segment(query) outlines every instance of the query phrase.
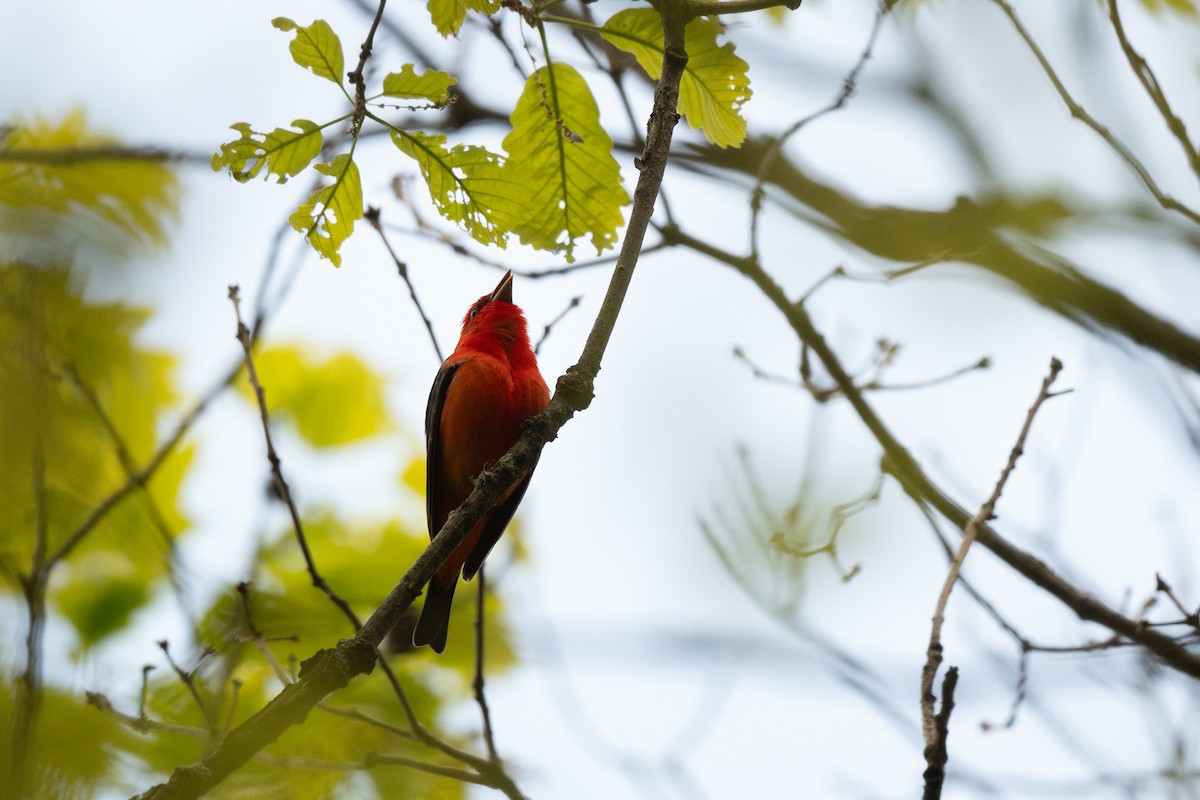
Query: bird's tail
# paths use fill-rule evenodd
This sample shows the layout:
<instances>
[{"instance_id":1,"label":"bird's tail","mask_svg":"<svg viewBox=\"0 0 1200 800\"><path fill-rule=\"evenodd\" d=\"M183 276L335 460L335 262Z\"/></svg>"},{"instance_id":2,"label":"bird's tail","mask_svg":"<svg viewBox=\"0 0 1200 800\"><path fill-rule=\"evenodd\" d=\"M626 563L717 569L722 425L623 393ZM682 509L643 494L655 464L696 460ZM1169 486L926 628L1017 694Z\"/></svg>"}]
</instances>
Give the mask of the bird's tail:
<instances>
[{"instance_id":1,"label":"bird's tail","mask_svg":"<svg viewBox=\"0 0 1200 800\"><path fill-rule=\"evenodd\" d=\"M429 585L425 601L413 633L413 644L418 647L428 644L439 654L443 652L446 645L453 597L457 584L457 574L456 579L445 586L439 586L436 577Z\"/></svg>"}]
</instances>

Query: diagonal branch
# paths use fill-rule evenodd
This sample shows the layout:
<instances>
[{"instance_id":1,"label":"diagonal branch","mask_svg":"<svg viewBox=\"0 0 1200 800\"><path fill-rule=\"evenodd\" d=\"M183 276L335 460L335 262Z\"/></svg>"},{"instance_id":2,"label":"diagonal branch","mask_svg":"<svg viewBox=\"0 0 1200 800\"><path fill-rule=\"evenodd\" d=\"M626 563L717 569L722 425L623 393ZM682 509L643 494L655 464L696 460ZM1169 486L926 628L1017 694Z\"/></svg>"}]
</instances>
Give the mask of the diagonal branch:
<instances>
[{"instance_id":1,"label":"diagonal branch","mask_svg":"<svg viewBox=\"0 0 1200 800\"><path fill-rule=\"evenodd\" d=\"M811 349L858 416L883 450L884 469L898 480L903 490L920 503L927 503L957 528L964 530L973 516L930 479L916 460L885 424L865 397L824 337L817 329L803 304L793 303L784 291L754 258L738 256L700 242L678 230L670 230L670 240L705 254L732 267L752 281L783 316L801 341ZM1081 619L1102 625L1121 637L1140 644L1176 671L1200 679L1200 654L1191 651L1177 640L1115 610L1068 581L1040 560L1009 542L985 522L978 528L977 541L1034 584L1061 602Z\"/></svg>"},{"instance_id":2,"label":"diagonal branch","mask_svg":"<svg viewBox=\"0 0 1200 800\"><path fill-rule=\"evenodd\" d=\"M488 471L480 475L471 496L448 519L445 525L355 636L304 661L298 681L285 687L266 707L229 732L221 744L200 763L176 769L168 781L140 795L141 800L193 799L202 796L293 725L301 724L319 701L354 678L372 670L378 645L420 593L440 565L498 499L536 461L542 449L576 412L586 409L593 397L593 385L630 283L664 175L674 128L678 120L679 83L687 60L683 32L686 16L674 3L663 1L660 8L665 34L663 71L655 92L645 148L625 239L605 299L579 359L559 380L547 409L529 421L517 443Z\"/></svg>"},{"instance_id":3,"label":"diagonal branch","mask_svg":"<svg viewBox=\"0 0 1200 800\"><path fill-rule=\"evenodd\" d=\"M1134 172L1147 190L1163 208L1179 213L1195 223L1200 224L1200 214L1194 210L1163 191L1145 166L1129 148L1106 127L1088 113L1084 107L1077 102L1064 85L1047 58L1028 31L1020 21L1011 5L1005 0L992 0L1004 13L1039 64L1072 117L1081 121L1095 132ZM1117 7L1113 1L1112 9L1115 16ZM1119 21L1114 23L1119 29Z\"/></svg>"},{"instance_id":4,"label":"diagonal branch","mask_svg":"<svg viewBox=\"0 0 1200 800\"><path fill-rule=\"evenodd\" d=\"M1032 406L991 495L969 521L963 531L963 537L951 563L934 611L926 662L921 675L920 703L927 767L925 774L926 783L924 796L930 800L940 797L947 755L948 720L953 704L953 685L958 677L956 667L951 667L945 676L941 713L935 712L936 700L933 690L933 684L943 659L941 632L950 595L958 580L969 549L975 540L981 527L994 516L995 507L1019 458L1024 452L1025 443L1035 416L1042 405L1051 396L1050 389L1063 365L1057 358L1053 358L1048 373Z\"/></svg>"},{"instance_id":5,"label":"diagonal branch","mask_svg":"<svg viewBox=\"0 0 1200 800\"><path fill-rule=\"evenodd\" d=\"M310 550L299 513L292 496L289 486L282 473L281 461L275 449L271 434L268 409L263 388L258 378L252 354L252 344L249 330L241 318L239 288L235 285L229 287L229 297L233 305L237 319L237 337L243 349L244 361L250 383L254 391L258 406L265 439L268 459L276 490L288 509L296 536L313 586L321 590L352 624L356 630L360 627L360 621L347 602L330 587L318 570Z\"/></svg>"},{"instance_id":6,"label":"diagonal branch","mask_svg":"<svg viewBox=\"0 0 1200 800\"><path fill-rule=\"evenodd\" d=\"M1200 150L1192 143L1182 119L1173 111L1155 74L1149 64L1133 46L1127 36L1118 8L1118 0L1109 0L1110 12L1110 20L1123 52L1132 70L1159 112L1168 129L1177 140L1184 152L1193 173L1200 179Z\"/></svg>"}]
</instances>

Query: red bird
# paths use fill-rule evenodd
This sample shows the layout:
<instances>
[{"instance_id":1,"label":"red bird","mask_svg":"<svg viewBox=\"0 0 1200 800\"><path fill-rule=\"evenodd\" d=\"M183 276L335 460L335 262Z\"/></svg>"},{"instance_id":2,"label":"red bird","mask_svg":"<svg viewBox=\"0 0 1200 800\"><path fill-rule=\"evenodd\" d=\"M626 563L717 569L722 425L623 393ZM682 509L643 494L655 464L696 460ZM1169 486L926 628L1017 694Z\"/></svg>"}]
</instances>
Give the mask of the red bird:
<instances>
[{"instance_id":1,"label":"red bird","mask_svg":"<svg viewBox=\"0 0 1200 800\"><path fill-rule=\"evenodd\" d=\"M510 270L493 292L476 300L463 320L461 336L453 353L443 363L433 383L426 414L427 460L427 518L431 540L441 529L450 513L463 504L474 488L472 480L509 450L519 437L524 422L547 407L550 392L539 371L521 308L512 303L512 274ZM439 654L445 649L453 596L460 573L467 581L474 576L510 521L531 480L532 466L498 500L433 576L413 637L414 646L428 644Z\"/></svg>"}]
</instances>

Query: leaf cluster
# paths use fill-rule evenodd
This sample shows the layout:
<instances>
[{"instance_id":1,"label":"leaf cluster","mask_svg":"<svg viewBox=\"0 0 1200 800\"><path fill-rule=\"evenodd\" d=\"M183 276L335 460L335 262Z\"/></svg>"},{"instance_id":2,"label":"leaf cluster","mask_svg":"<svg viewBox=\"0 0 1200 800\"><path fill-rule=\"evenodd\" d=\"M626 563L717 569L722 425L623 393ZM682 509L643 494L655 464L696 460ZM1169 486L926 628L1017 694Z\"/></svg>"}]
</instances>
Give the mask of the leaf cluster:
<instances>
[{"instance_id":1,"label":"leaf cluster","mask_svg":"<svg viewBox=\"0 0 1200 800\"><path fill-rule=\"evenodd\" d=\"M633 54L652 78L662 69L663 32L657 11L637 8L616 13L602 28L524 8L522 20L539 27L549 63L530 73L508 119L512 128L499 154L477 144L449 142L445 134L402 128L382 116L388 100L400 101L415 110L442 108L453 100L454 77L437 69L420 72L411 63L385 75L379 92L368 97L356 96L343 73L345 62L340 38L323 19L304 27L284 17L273 21L276 28L294 35L289 48L295 63L339 87L350 106L345 113L321 124L299 117L288 127L259 132L243 121L231 126L240 136L222 145L211 161L215 170L227 169L237 181L273 176L281 184L310 167L327 178L289 218L293 227L304 234L316 252L339 266L341 247L363 214L362 183L353 153L366 121L383 127L398 151L414 161L437 212L482 244L505 247L512 236L533 248L562 254L572 262L576 243L587 238L599 254L614 245L630 198L590 86L581 72L550 57L544 22L592 27L612 44ZM692 125L718 146L736 146L745 138L745 121L739 110L751 96L746 63L735 55L733 43L718 44L724 25L715 17L694 19L687 27L686 43L691 59L681 90L680 111ZM502 5L495 0L430 0L430 22L444 36L456 35L470 13L498 15ZM324 131L350 120L350 147L325 161L313 164L325 148L340 149L345 145L325 139Z\"/></svg>"},{"instance_id":2,"label":"leaf cluster","mask_svg":"<svg viewBox=\"0 0 1200 800\"><path fill-rule=\"evenodd\" d=\"M113 654L141 611L188 601L182 589L193 580L178 543L195 534L182 497L202 443L163 439L180 403L175 357L138 343L150 309L88 297L84 272L71 262L0 262L0 585L0 597L23 606L23 617L66 633L70 662L20 675L24 653L5 660L0 696L0 753L25 752L24 794L65 797L124 792L205 754L233 726L263 706L295 674L297 661L353 631L312 582L289 527L272 532L255 554L244 593L227 586L198 610L194 640L163 643L171 655L149 668L144 695L88 696L60 685L60 675ZM396 767L370 765L371 753L429 759L402 730L408 723L389 684L379 677L357 682L304 727L295 729L212 794L216 797L327 797L365 779L378 797L462 797L462 784L411 769L397 782ZM164 241L177 178L162 164L50 161L0 161L0 226L16 226L15 219L87 220L88 229L127 248ZM354 445L396 432L384 398L385 380L350 353L314 354L309 347L284 343L256 353L259 378L269 389L274 424L292 429L302 445L323 450ZM353 519L337 508L304 508L309 542L327 580L363 615L375 607L429 540L423 521ZM436 720L440 706L466 696L473 669L473 603L459 603L449 659L411 651L395 658L413 707L424 721ZM16 125L6 132L5 146L55 153L120 144L89 130L80 113L59 121ZM513 659L503 625L490 624L487 643L490 667L503 670ZM423 492L423 460L406 463L396 483ZM259 415L251 391L242 384L247 416ZM492 596L488 611L499 620L500 600ZM28 729L14 722L31 713Z\"/></svg>"}]
</instances>

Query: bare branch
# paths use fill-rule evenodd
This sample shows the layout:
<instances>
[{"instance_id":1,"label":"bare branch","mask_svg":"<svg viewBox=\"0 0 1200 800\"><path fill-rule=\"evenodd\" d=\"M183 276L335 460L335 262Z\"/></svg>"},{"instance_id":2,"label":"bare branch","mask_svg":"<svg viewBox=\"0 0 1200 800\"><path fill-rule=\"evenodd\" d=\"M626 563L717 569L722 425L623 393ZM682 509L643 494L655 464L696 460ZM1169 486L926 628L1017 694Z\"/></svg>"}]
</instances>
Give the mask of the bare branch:
<instances>
[{"instance_id":1,"label":"bare branch","mask_svg":"<svg viewBox=\"0 0 1200 800\"><path fill-rule=\"evenodd\" d=\"M540 352L540 348L550 335L554 326L560 322L571 310L579 306L583 296L575 296L570 300L565 308L553 319L545 325L543 331L534 348L535 356Z\"/></svg>"},{"instance_id":2,"label":"bare branch","mask_svg":"<svg viewBox=\"0 0 1200 800\"><path fill-rule=\"evenodd\" d=\"M1106 127L1089 114L1086 109L1073 98L1036 42L1020 21L1011 5L1005 0L992 0L1004 13L1039 64L1073 118L1080 120L1102 138L1115 153L1132 169L1144 186L1163 208L1179 213L1195 223L1200 224L1200 214L1164 192L1141 161ZM1115 15L1115 1L1111 6Z\"/></svg>"},{"instance_id":3,"label":"bare branch","mask_svg":"<svg viewBox=\"0 0 1200 800\"><path fill-rule=\"evenodd\" d=\"M968 551L985 523L994 518L995 507L1017 462L1024 451L1025 443L1035 417L1042 404L1051 396L1050 389L1062 367L1061 362L1055 357L1032 406L991 495L965 526L961 543L951 563L934 611L926 662L922 671L920 703L925 744L925 754L927 765L925 798L940 798L941 783L947 758L946 726L953 700L947 694L947 686L951 694L957 677L956 668L951 667L947 674L943 690L942 713L935 714L936 697L933 692L933 684L943 659L943 648L941 634L947 604L953 588L957 582Z\"/></svg>"},{"instance_id":4,"label":"bare branch","mask_svg":"<svg viewBox=\"0 0 1200 800\"><path fill-rule=\"evenodd\" d=\"M132 147L109 145L105 146L84 146L47 149L37 148L0 148L0 162L41 164L49 166L68 166L96 162L127 162L131 161L162 162L178 162L196 166L211 166L211 155L157 147Z\"/></svg>"},{"instance_id":5,"label":"bare branch","mask_svg":"<svg viewBox=\"0 0 1200 800\"><path fill-rule=\"evenodd\" d=\"M259 380L253 359L251 341L248 329L242 321L240 309L240 294L237 286L229 286L229 297L234 307L237 324L237 337L242 346L247 375L256 397L266 444L267 455L276 489L280 498L285 504L291 517L293 530L305 561L313 586L321 590L352 624L357 631L361 626L360 621L347 602L331 588L318 571L310 550L299 513L291 494L290 488L282 472L280 459L274 447L270 429L269 414L263 388Z\"/></svg>"},{"instance_id":6,"label":"bare branch","mask_svg":"<svg viewBox=\"0 0 1200 800\"><path fill-rule=\"evenodd\" d=\"M1159 112L1168 129L1179 143L1184 152L1193 173L1200 179L1200 152L1190 139L1183 121L1172 109L1156 76L1149 64L1136 50L1128 38L1118 8L1118 0L1109 0L1110 20L1123 52L1132 70Z\"/></svg>"},{"instance_id":7,"label":"bare branch","mask_svg":"<svg viewBox=\"0 0 1200 800\"><path fill-rule=\"evenodd\" d=\"M289 685L263 709L226 735L220 745L199 764L177 769L167 782L142 793L141 799L199 798L290 727L303 721L311 709L330 692L347 684L353 677L369 672L376 659L377 647L428 582L436 570L498 499L537 459L541 451L574 414L591 404L593 384L634 272L668 160L673 130L679 118L677 111L680 79L687 61L684 39L685 15L671 3L662 4L665 41L663 71L656 90L629 223L605 299L578 362L560 378L547 409L529 421L516 445L488 471L480 475L470 496L449 518L439 533L357 633L334 648L320 651L303 663L299 680Z\"/></svg>"},{"instance_id":8,"label":"bare branch","mask_svg":"<svg viewBox=\"0 0 1200 800\"><path fill-rule=\"evenodd\" d=\"M787 320L802 343L811 348L865 426L883 449L885 470L896 478L905 491L920 504L928 503L955 526L965 529L972 516L934 483L876 413L821 333L816 328L803 304L792 302L783 290L752 256L737 256L689 238L676 231L670 239L729 265L754 282L766 297ZM1098 623L1121 636L1137 642L1173 668L1190 676L1200 678L1200 655L1191 651L1179 641L1119 612L1072 584L1040 560L1010 543L985 522L978 530L977 540L1029 581L1060 601L1081 619Z\"/></svg>"},{"instance_id":9,"label":"bare branch","mask_svg":"<svg viewBox=\"0 0 1200 800\"><path fill-rule=\"evenodd\" d=\"M443 361L444 357L438 343L430 320L426 314L416 294L415 289L408 273L408 264L397 256L380 223L380 210L375 207L368 207L363 216L378 233L384 245L396 266L398 273L408 288L412 301L426 328L439 363Z\"/></svg>"},{"instance_id":10,"label":"bare branch","mask_svg":"<svg viewBox=\"0 0 1200 800\"><path fill-rule=\"evenodd\" d=\"M947 744L949 719L954 707L954 694L958 677L957 667L950 667L944 677L942 688L942 706L934 721L934 742L926 746L925 754L928 765L923 775L924 782L923 800L938 800L941 796L945 775L945 767L948 760Z\"/></svg>"},{"instance_id":11,"label":"bare branch","mask_svg":"<svg viewBox=\"0 0 1200 800\"><path fill-rule=\"evenodd\" d=\"M486 581L482 564L477 573L478 586L477 599L477 610L475 622L476 648L475 674L472 686L475 699L480 709L485 743L487 748L489 760L496 764L500 761L495 744L490 712L485 693L484 667L485 659L485 621Z\"/></svg>"}]
</instances>

